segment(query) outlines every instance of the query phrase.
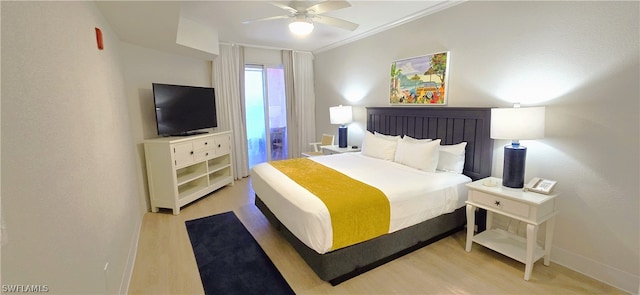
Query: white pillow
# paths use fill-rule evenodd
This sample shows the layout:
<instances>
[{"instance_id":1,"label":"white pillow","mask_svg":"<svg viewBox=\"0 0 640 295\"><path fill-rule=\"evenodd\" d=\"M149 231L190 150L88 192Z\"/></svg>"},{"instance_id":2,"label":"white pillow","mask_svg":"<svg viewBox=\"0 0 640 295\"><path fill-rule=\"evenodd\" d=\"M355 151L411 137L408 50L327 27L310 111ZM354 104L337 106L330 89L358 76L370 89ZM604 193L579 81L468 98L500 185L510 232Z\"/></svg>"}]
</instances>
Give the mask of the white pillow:
<instances>
[{"instance_id":1,"label":"white pillow","mask_svg":"<svg viewBox=\"0 0 640 295\"><path fill-rule=\"evenodd\" d=\"M397 136L383 134L376 131L375 130L374 135L387 140L396 141L402 138L401 137L400 135L395 135Z\"/></svg>"},{"instance_id":2,"label":"white pillow","mask_svg":"<svg viewBox=\"0 0 640 295\"><path fill-rule=\"evenodd\" d=\"M418 139L411 137L407 135L405 135L404 134L403 139L410 141L423 142L428 142L434 140L432 139Z\"/></svg>"},{"instance_id":3,"label":"white pillow","mask_svg":"<svg viewBox=\"0 0 640 295\"><path fill-rule=\"evenodd\" d=\"M396 162L410 167L429 172L435 172L438 163L439 153L440 139L429 141L413 141L408 139L398 140L398 144L394 160Z\"/></svg>"},{"instance_id":4,"label":"white pillow","mask_svg":"<svg viewBox=\"0 0 640 295\"><path fill-rule=\"evenodd\" d=\"M369 132L366 132L362 145L362 154L368 156L382 159L392 161L394 158L396 152L396 148L398 140L389 140L373 134Z\"/></svg>"},{"instance_id":5,"label":"white pillow","mask_svg":"<svg viewBox=\"0 0 640 295\"><path fill-rule=\"evenodd\" d=\"M439 159L437 167L437 170L445 171L449 172L462 173L463 171L465 160L465 150L467 143L463 142L458 144L452 145L446 145L440 146L439 153Z\"/></svg>"}]
</instances>

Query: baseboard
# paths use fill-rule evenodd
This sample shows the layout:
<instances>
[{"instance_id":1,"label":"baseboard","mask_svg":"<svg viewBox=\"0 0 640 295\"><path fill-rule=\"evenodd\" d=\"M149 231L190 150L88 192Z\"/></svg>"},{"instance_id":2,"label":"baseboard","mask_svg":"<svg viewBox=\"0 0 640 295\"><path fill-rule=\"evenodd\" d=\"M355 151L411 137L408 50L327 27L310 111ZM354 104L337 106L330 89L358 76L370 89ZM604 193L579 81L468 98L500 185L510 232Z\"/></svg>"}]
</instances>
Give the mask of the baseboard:
<instances>
[{"instance_id":1,"label":"baseboard","mask_svg":"<svg viewBox=\"0 0 640 295\"><path fill-rule=\"evenodd\" d=\"M137 253L138 244L141 231L143 217L140 217L136 228L138 228L134 232L131 242L129 252L127 259L125 271L123 272L123 276L121 282L119 294L128 294L128 290L133 272L136 257Z\"/></svg>"},{"instance_id":2,"label":"baseboard","mask_svg":"<svg viewBox=\"0 0 640 295\"><path fill-rule=\"evenodd\" d=\"M587 257L573 253L554 246L552 248L552 261L558 264L590 277L597 280L632 294L638 294L640 291L640 276L632 274L622 270L614 268L608 265L603 264Z\"/></svg>"}]
</instances>

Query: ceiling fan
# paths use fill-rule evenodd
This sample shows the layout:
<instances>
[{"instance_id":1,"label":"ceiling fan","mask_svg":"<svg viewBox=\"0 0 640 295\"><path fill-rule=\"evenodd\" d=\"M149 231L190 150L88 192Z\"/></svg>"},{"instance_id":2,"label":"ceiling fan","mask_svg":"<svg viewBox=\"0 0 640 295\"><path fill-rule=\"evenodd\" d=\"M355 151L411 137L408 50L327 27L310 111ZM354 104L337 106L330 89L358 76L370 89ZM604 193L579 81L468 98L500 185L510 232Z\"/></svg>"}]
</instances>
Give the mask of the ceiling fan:
<instances>
[{"instance_id":1,"label":"ceiling fan","mask_svg":"<svg viewBox=\"0 0 640 295\"><path fill-rule=\"evenodd\" d=\"M290 30L294 33L302 35L310 33L313 29L313 23L316 22L352 31L358 28L358 24L341 19L320 14L352 6L348 1L335 1L334 0L321 2L305 8L304 1L293 1L288 5L283 4L276 2L270 2L270 4L287 11L289 14L244 21L242 22L245 24L262 21L291 18L295 19L289 25Z\"/></svg>"}]
</instances>

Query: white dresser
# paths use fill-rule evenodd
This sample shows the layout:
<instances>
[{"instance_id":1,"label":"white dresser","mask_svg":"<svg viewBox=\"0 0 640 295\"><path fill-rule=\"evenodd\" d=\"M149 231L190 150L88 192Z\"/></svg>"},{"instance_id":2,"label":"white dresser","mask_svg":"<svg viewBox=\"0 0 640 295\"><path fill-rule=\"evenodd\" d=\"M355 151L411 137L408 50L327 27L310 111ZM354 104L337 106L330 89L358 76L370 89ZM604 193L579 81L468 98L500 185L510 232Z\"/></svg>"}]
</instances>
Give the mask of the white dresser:
<instances>
[{"instance_id":1,"label":"white dresser","mask_svg":"<svg viewBox=\"0 0 640 295\"><path fill-rule=\"evenodd\" d=\"M231 139L231 131L217 133L180 137L167 137L145 140L144 145L150 200L152 212L158 212L159 208L165 208L172 209L174 215L179 214L181 207L198 199L226 185L233 184L234 180L232 168Z\"/></svg>"}]
</instances>

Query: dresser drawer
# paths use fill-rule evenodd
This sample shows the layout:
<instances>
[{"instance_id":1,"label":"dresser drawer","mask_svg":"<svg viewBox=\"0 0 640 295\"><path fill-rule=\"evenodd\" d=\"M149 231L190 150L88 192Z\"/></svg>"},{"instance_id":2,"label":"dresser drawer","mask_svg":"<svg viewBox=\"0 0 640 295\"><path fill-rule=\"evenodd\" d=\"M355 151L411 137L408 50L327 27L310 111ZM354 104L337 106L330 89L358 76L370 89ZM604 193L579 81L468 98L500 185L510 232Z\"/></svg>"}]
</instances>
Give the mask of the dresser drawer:
<instances>
[{"instance_id":1,"label":"dresser drawer","mask_svg":"<svg viewBox=\"0 0 640 295\"><path fill-rule=\"evenodd\" d=\"M188 142L173 144L172 147L174 154L174 164L177 168L192 164L192 163L200 161L214 157L215 155L214 141L212 136L208 137L199 139Z\"/></svg>"},{"instance_id":2,"label":"dresser drawer","mask_svg":"<svg viewBox=\"0 0 640 295\"><path fill-rule=\"evenodd\" d=\"M191 164L193 161L193 152L192 143L181 143L172 145L172 149L174 154L174 165L177 167L182 167Z\"/></svg>"},{"instance_id":3,"label":"dresser drawer","mask_svg":"<svg viewBox=\"0 0 640 295\"><path fill-rule=\"evenodd\" d=\"M194 155L194 161L196 162L201 161L207 159L213 158L215 155L215 150L212 148L211 148L204 150L195 152Z\"/></svg>"},{"instance_id":4,"label":"dresser drawer","mask_svg":"<svg viewBox=\"0 0 640 295\"><path fill-rule=\"evenodd\" d=\"M212 148L214 146L214 142L213 137L202 138L204 139L194 140L193 143L193 147L194 151L198 151Z\"/></svg>"},{"instance_id":5,"label":"dresser drawer","mask_svg":"<svg viewBox=\"0 0 640 295\"><path fill-rule=\"evenodd\" d=\"M519 216L526 218L529 218L530 207L529 204L524 203L486 193L475 191L470 191L470 201L472 201L501 211L507 213Z\"/></svg>"},{"instance_id":6,"label":"dresser drawer","mask_svg":"<svg viewBox=\"0 0 640 295\"><path fill-rule=\"evenodd\" d=\"M222 155L227 154L231 152L231 142L230 135L219 135L214 138L215 146L217 153L217 155Z\"/></svg>"}]
</instances>

